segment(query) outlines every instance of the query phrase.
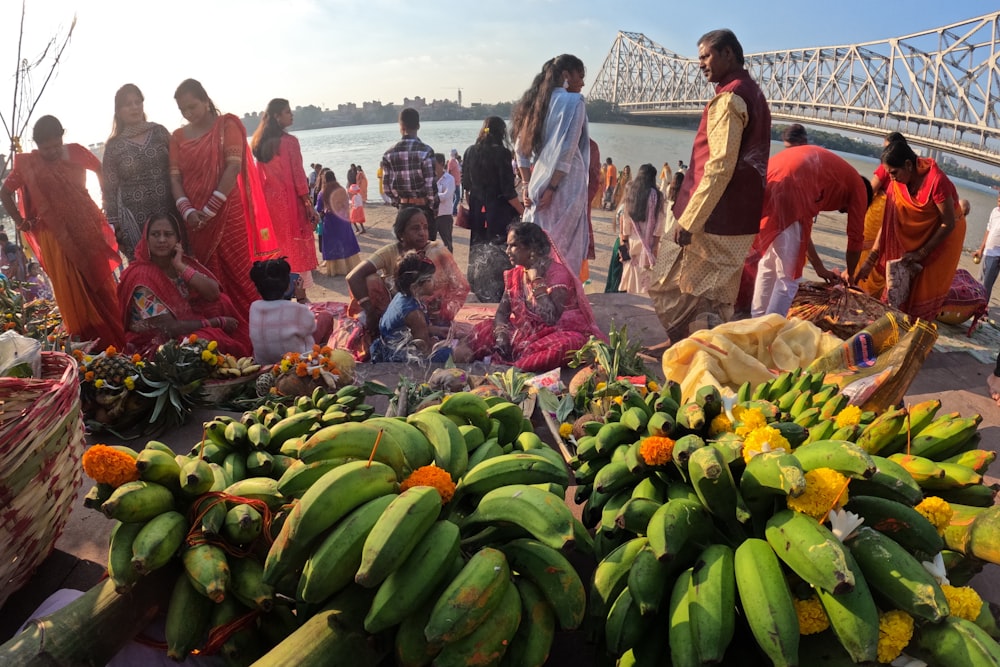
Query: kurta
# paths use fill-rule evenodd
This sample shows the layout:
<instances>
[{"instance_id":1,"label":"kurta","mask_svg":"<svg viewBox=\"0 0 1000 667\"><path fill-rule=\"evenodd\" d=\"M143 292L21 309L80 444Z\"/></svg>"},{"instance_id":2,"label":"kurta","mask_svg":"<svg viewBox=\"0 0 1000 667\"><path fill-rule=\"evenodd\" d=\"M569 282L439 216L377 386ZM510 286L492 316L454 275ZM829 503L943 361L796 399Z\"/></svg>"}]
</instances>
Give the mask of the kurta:
<instances>
[{"instance_id":1,"label":"kurta","mask_svg":"<svg viewBox=\"0 0 1000 667\"><path fill-rule=\"evenodd\" d=\"M534 204L525 211L522 220L536 223L547 232L569 270L575 275L579 274L589 248L589 239L587 209L587 192L589 164L589 134L584 97L578 93L572 93L557 87L551 93L543 134L544 142L534 157L518 153L518 163L521 168L533 167L527 193ZM537 207L556 170L565 174L547 207L540 210Z\"/></svg>"},{"instance_id":2,"label":"kurta","mask_svg":"<svg viewBox=\"0 0 1000 667\"><path fill-rule=\"evenodd\" d=\"M304 273L316 268L318 264L314 235L314 225L308 215L303 198L310 192L305 172L298 138L283 132L276 151L269 162L256 162L280 254L285 256L293 272Z\"/></svg>"}]
</instances>

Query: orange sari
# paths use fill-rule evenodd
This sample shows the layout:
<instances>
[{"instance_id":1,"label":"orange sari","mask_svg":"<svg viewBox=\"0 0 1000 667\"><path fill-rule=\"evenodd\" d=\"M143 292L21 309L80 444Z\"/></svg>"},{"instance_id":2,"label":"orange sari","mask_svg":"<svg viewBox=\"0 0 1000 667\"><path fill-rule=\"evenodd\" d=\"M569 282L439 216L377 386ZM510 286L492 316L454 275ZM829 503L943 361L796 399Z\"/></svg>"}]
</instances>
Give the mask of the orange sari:
<instances>
[{"instance_id":1,"label":"orange sari","mask_svg":"<svg viewBox=\"0 0 1000 667\"><path fill-rule=\"evenodd\" d=\"M864 264L872 249L882 227L886 202L886 194L881 191L875 194L866 214L864 226L864 245L858 261L858 267ZM882 269L876 266L865 280L859 282L858 286L871 296L876 298L880 297L885 288L885 277L882 273Z\"/></svg>"},{"instance_id":2,"label":"orange sari","mask_svg":"<svg viewBox=\"0 0 1000 667\"><path fill-rule=\"evenodd\" d=\"M900 309L912 317L933 321L938 316L949 292L961 255L966 229L966 222L958 202L957 189L931 158L919 158L916 170L924 179L916 195L911 197L906 186L893 181L887 184L887 195L879 267L884 274L886 261L902 258L904 254L920 249L931 237L941 224L941 215L937 205L951 199L955 211L955 225L951 232L930 254L922 264L923 268L911 282L910 295Z\"/></svg>"},{"instance_id":3,"label":"orange sari","mask_svg":"<svg viewBox=\"0 0 1000 667\"><path fill-rule=\"evenodd\" d=\"M170 143L170 174L181 174L184 192L196 209L202 209L215 190L227 164L239 163L241 167L239 176L224 205L202 230L187 229L190 252L219 279L220 284L244 318L248 317L250 304L259 297L249 275L253 260L271 258L277 248L267 207L263 196L258 173L253 164L243 124L232 114L224 114L217 118L211 130L196 139L185 138L182 128L173 132Z\"/></svg>"},{"instance_id":4,"label":"orange sari","mask_svg":"<svg viewBox=\"0 0 1000 667\"><path fill-rule=\"evenodd\" d=\"M97 340L101 348L110 345L120 346L124 339L124 332L118 314L119 309L113 272L121 262L113 232L103 214L86 189L86 170L101 174L101 163L89 150L77 144L66 144L68 158L51 162L44 160L37 151L16 155L13 169L3 184L11 192L20 191L20 206L26 218L35 218L34 227L24 235L51 281L54 295L68 332L84 340Z\"/></svg>"}]
</instances>

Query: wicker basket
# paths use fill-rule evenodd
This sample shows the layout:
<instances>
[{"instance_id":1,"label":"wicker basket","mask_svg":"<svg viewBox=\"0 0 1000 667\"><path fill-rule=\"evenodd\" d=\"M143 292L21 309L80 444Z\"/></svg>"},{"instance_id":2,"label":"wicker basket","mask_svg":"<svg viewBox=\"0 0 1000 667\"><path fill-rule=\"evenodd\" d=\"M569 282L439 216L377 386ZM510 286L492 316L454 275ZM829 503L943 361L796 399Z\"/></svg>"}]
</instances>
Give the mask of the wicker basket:
<instances>
[{"instance_id":1,"label":"wicker basket","mask_svg":"<svg viewBox=\"0 0 1000 667\"><path fill-rule=\"evenodd\" d=\"M83 473L80 459L85 448L84 427L81 415L77 365L71 356L55 352L42 352L42 377L35 379L0 378L0 495L0 608L8 596L26 583L38 565L49 555L70 514L83 478Z\"/></svg>"},{"instance_id":2,"label":"wicker basket","mask_svg":"<svg viewBox=\"0 0 1000 667\"><path fill-rule=\"evenodd\" d=\"M255 382L260 372L235 378L217 379L211 379L203 382L202 387L204 393L201 402L209 406L217 405L225 402L239 393L242 388L247 384Z\"/></svg>"}]
</instances>

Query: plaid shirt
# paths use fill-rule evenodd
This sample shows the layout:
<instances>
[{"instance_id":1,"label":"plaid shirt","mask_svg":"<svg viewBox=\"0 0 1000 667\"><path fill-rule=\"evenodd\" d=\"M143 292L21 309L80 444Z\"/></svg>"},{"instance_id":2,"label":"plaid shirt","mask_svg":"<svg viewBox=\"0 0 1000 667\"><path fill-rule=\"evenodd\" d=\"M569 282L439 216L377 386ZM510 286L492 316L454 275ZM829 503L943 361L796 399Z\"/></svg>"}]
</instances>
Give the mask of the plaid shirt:
<instances>
[{"instance_id":1,"label":"plaid shirt","mask_svg":"<svg viewBox=\"0 0 1000 667\"><path fill-rule=\"evenodd\" d=\"M415 137L404 137L384 154L382 161L384 193L388 194L393 204L398 207L401 199L417 199L426 201L421 206L436 211L438 204L433 149Z\"/></svg>"}]
</instances>

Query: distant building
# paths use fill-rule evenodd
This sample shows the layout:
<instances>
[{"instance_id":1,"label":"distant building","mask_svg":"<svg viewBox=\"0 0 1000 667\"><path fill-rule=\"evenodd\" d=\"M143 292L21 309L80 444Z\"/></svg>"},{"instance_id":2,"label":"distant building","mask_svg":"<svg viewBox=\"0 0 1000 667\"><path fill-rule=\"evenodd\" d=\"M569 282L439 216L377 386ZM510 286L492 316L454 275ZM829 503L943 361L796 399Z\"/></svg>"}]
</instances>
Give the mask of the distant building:
<instances>
[{"instance_id":1,"label":"distant building","mask_svg":"<svg viewBox=\"0 0 1000 667\"><path fill-rule=\"evenodd\" d=\"M354 103L347 103L345 104L338 104L337 111L342 112L356 111L358 106Z\"/></svg>"},{"instance_id":2,"label":"distant building","mask_svg":"<svg viewBox=\"0 0 1000 667\"><path fill-rule=\"evenodd\" d=\"M408 98L404 98L402 107L408 107L416 109L420 109L427 106L426 98L418 96L412 99Z\"/></svg>"},{"instance_id":3,"label":"distant building","mask_svg":"<svg viewBox=\"0 0 1000 667\"><path fill-rule=\"evenodd\" d=\"M365 111L371 111L383 109L383 105L381 101L367 101L362 103L362 109Z\"/></svg>"}]
</instances>

